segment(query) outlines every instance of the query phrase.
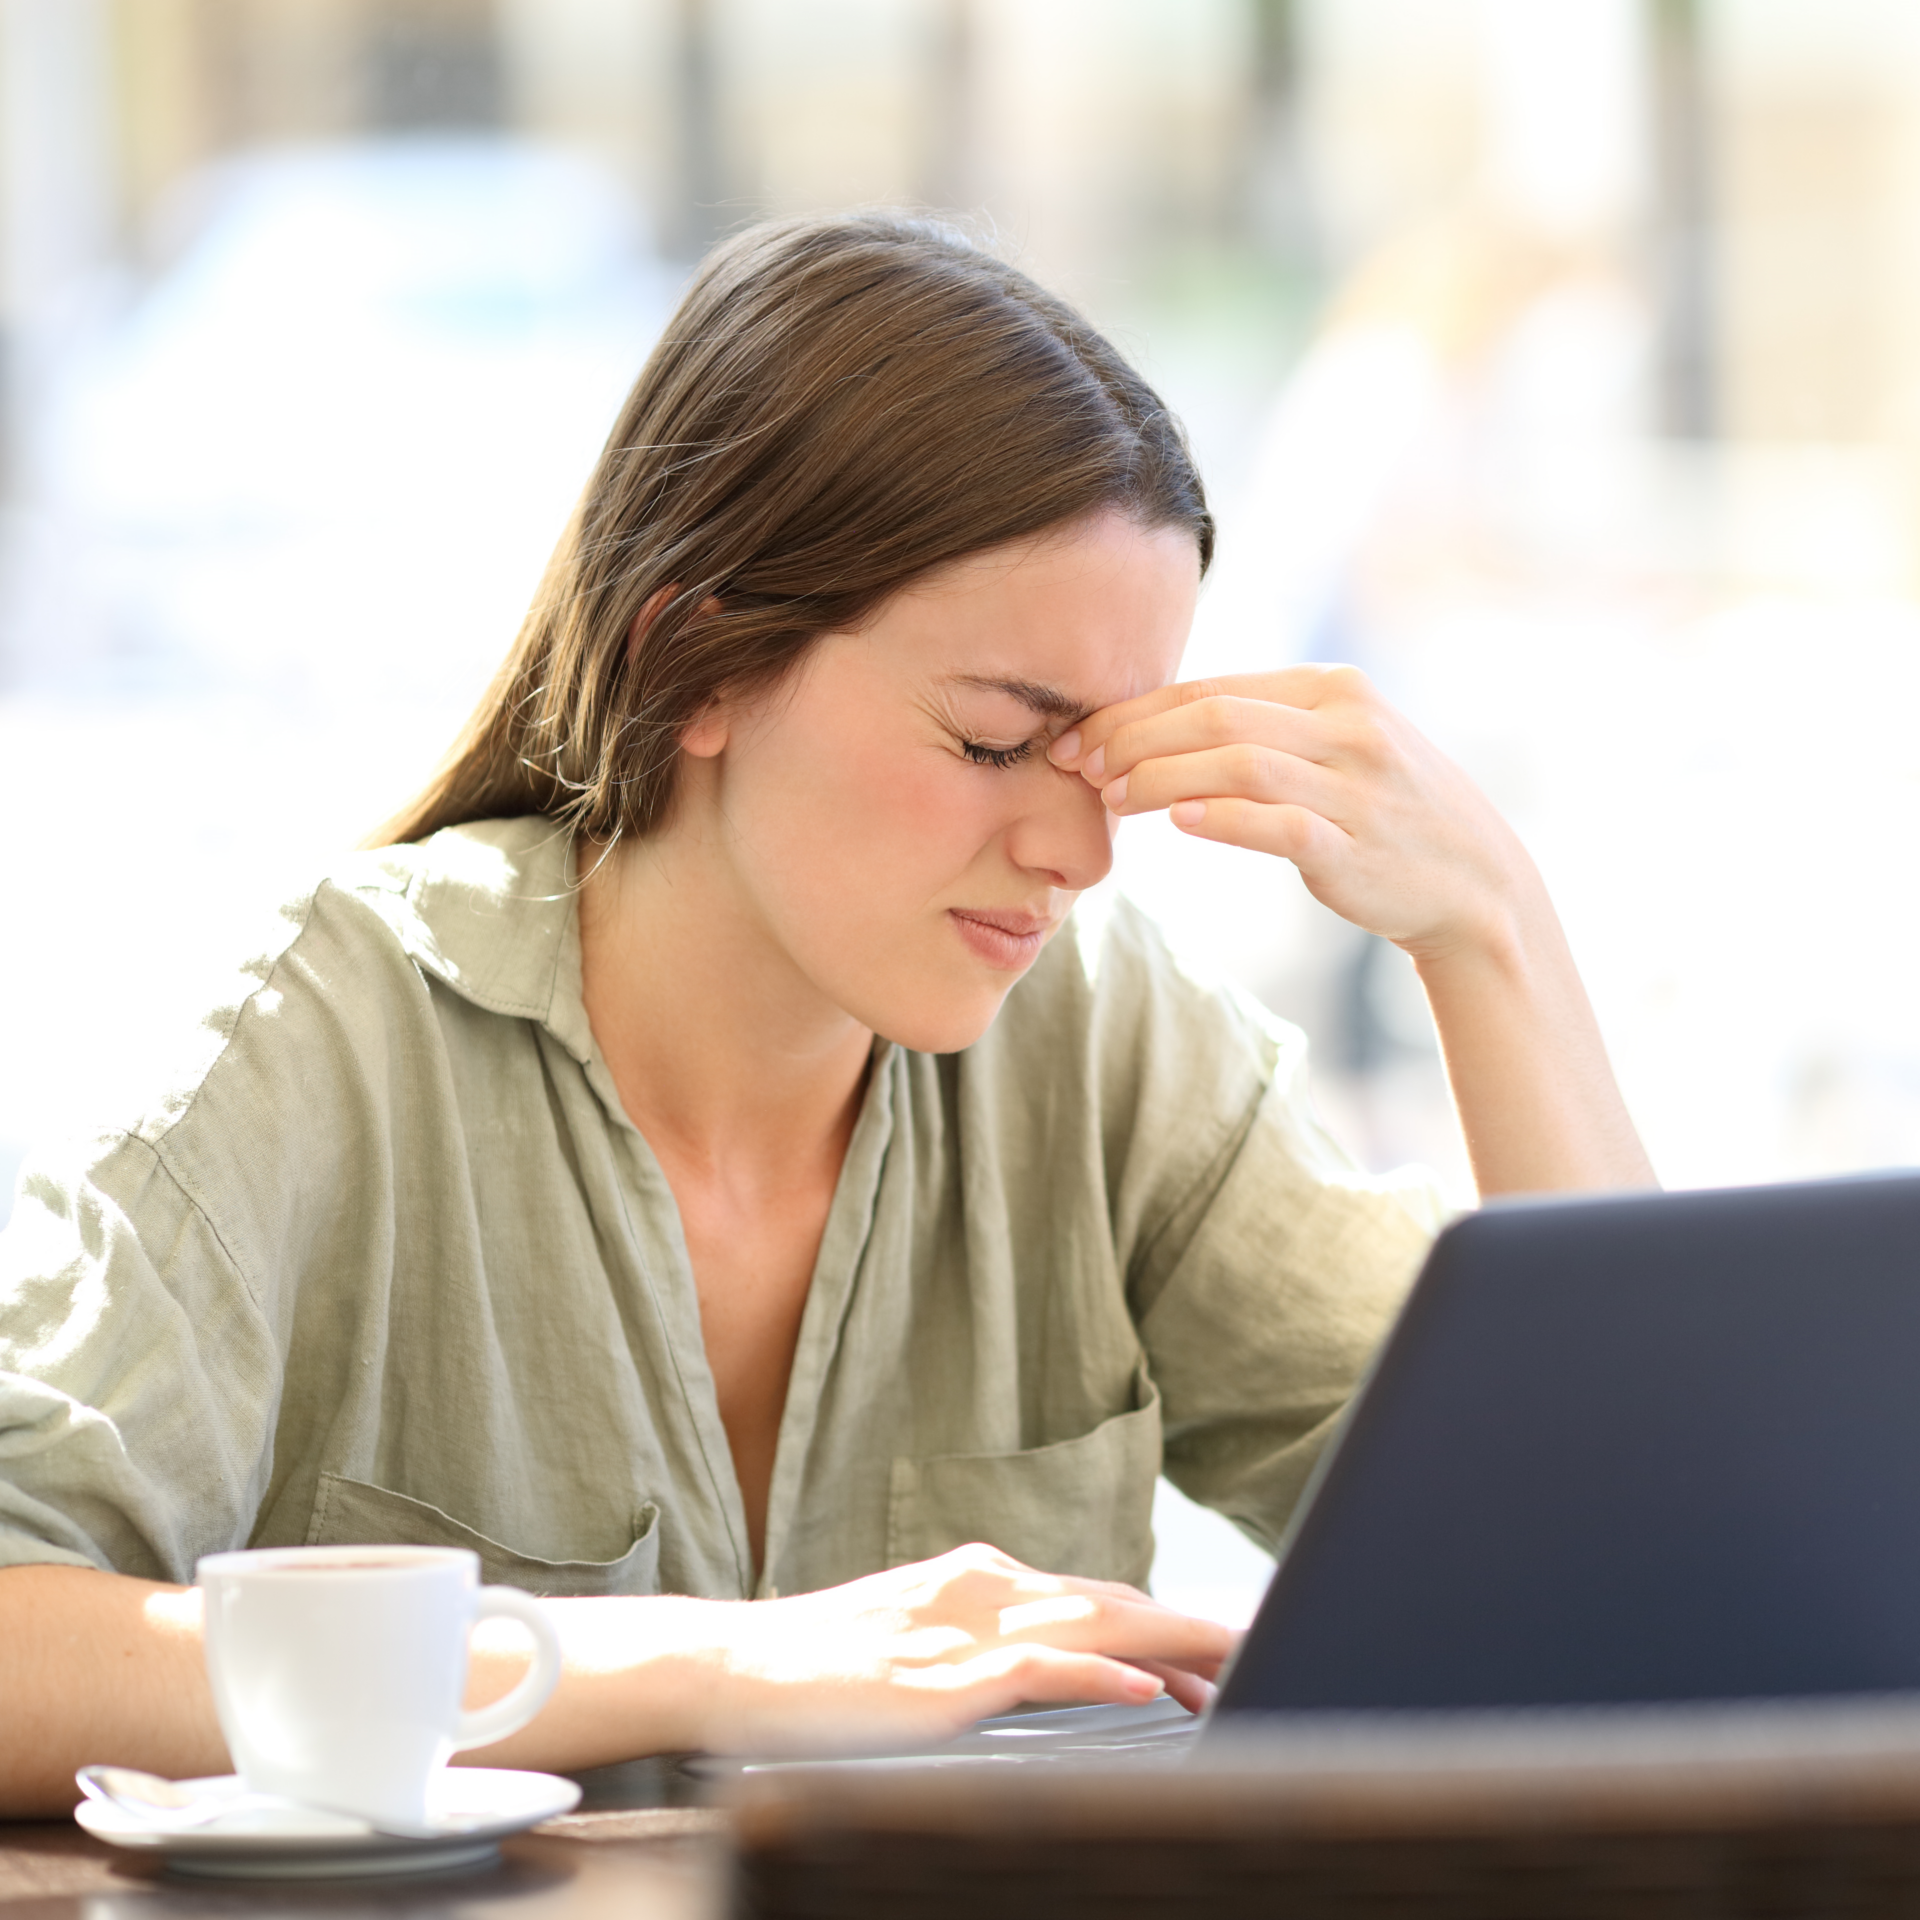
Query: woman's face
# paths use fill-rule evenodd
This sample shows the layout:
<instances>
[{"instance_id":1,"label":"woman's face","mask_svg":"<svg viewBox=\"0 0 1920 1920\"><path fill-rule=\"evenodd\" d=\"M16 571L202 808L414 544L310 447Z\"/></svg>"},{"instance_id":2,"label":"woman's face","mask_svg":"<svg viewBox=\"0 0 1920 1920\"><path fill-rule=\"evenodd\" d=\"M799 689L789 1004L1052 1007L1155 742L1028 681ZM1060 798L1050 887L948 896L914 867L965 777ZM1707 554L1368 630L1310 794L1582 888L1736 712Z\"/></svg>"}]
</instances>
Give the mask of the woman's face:
<instances>
[{"instance_id":1,"label":"woman's face","mask_svg":"<svg viewBox=\"0 0 1920 1920\"><path fill-rule=\"evenodd\" d=\"M977 1039L1081 892L1109 871L1113 823L1090 784L1051 765L1045 747L1088 713L1171 681L1193 617L1199 566L1193 536L1106 513L1066 530L968 558L895 595L862 630L821 638L796 671L768 693L688 730L681 821L701 821L700 841L748 936L790 981L879 1034L921 1051L950 1052Z\"/></svg>"}]
</instances>

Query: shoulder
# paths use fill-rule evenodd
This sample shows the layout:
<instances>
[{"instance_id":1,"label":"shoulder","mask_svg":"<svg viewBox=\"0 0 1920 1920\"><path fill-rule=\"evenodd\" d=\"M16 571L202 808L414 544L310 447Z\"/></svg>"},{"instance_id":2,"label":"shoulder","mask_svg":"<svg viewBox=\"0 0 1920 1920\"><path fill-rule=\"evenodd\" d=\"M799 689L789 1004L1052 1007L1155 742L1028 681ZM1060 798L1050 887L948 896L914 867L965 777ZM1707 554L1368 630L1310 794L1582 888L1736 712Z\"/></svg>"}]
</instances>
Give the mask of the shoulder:
<instances>
[{"instance_id":1,"label":"shoulder","mask_svg":"<svg viewBox=\"0 0 1920 1920\"><path fill-rule=\"evenodd\" d=\"M447 830L423 844L350 853L316 883L259 916L254 936L199 981L143 1085L124 1089L113 1125L94 1140L131 1139L158 1148L194 1113L231 1109L243 1116L320 1111L328 1088L370 1070L412 1031L424 1036L436 1025L434 982L492 1011L535 1014L572 899L563 886L556 901L526 895L549 891L551 822L493 822Z\"/></svg>"},{"instance_id":2,"label":"shoulder","mask_svg":"<svg viewBox=\"0 0 1920 1920\"><path fill-rule=\"evenodd\" d=\"M546 1020L552 1011L555 972L573 929L575 910L571 842L566 830L541 816L469 823L444 830L421 842L355 854L335 869L326 884L376 920L412 965L489 1011Z\"/></svg>"},{"instance_id":3,"label":"shoulder","mask_svg":"<svg viewBox=\"0 0 1920 1920\"><path fill-rule=\"evenodd\" d=\"M572 902L545 822L499 822L448 831L423 844L350 854L309 890L264 915L238 960L200 981L197 1009L184 1012L144 1084L125 1088L107 1127L42 1145L24 1171L39 1210L85 1238L127 1233L155 1248L181 1241L185 1208L202 1219L240 1270L256 1278L273 1264L290 1228L346 1190L376 1192L394 1155L431 1153L433 1141L461 1123L447 1065L476 1030L454 1007L515 1016L536 1013L571 921Z\"/></svg>"}]
</instances>

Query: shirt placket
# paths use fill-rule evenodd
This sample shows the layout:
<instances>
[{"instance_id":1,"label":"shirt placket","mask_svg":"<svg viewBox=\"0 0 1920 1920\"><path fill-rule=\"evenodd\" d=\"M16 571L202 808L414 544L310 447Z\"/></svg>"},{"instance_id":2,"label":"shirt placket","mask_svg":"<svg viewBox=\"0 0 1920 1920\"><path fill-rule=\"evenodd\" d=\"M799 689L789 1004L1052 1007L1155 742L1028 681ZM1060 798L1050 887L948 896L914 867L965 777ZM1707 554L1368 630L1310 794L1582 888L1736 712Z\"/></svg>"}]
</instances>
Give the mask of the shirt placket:
<instances>
[{"instance_id":1,"label":"shirt placket","mask_svg":"<svg viewBox=\"0 0 1920 1920\"><path fill-rule=\"evenodd\" d=\"M812 1277L788 1383L769 1490L764 1556L755 1598L778 1598L784 1552L808 1493L807 1472L828 1377L838 1355L861 1264L871 1238L880 1187L895 1126L897 1080L903 1057L892 1043L877 1042L866 1094L838 1181Z\"/></svg>"}]
</instances>

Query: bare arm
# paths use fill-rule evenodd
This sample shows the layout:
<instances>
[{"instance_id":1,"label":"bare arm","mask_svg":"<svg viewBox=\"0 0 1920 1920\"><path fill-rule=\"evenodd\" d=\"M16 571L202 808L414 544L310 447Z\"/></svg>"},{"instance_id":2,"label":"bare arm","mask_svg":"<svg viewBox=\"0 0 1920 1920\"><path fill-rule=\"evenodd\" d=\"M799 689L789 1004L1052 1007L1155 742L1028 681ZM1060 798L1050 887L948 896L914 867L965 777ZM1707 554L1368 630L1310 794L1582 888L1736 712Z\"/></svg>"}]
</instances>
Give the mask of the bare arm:
<instances>
[{"instance_id":1,"label":"bare arm","mask_svg":"<svg viewBox=\"0 0 1920 1920\"><path fill-rule=\"evenodd\" d=\"M64 1814L78 1798L72 1777L78 1765L115 1760L179 1778L229 1770L201 1656L199 1595L190 1590L68 1566L40 1565L0 1569L0 1699L6 1702L6 1736L0 1739L0 1817Z\"/></svg>"},{"instance_id":2,"label":"bare arm","mask_svg":"<svg viewBox=\"0 0 1920 1920\"><path fill-rule=\"evenodd\" d=\"M1110 811L1123 815L1165 809L1184 832L1291 860L1314 895L1340 916L1399 945L1415 959L1428 995L1481 1194L1652 1185L1653 1174L1618 1091L1588 999L1540 876L1517 837L1475 787L1351 668L1299 667L1274 673L1171 686L1095 714L1053 745L1053 761L1098 786Z\"/></svg>"},{"instance_id":3,"label":"bare arm","mask_svg":"<svg viewBox=\"0 0 1920 1920\"><path fill-rule=\"evenodd\" d=\"M1171 1612L1130 1588L1037 1573L990 1548L975 1546L814 1594L747 1604L672 1597L561 1599L548 1602L566 1656L562 1681L549 1706L516 1736L463 1757L486 1764L568 1771L654 1752L772 1750L866 1741L936 1741L1025 1701L1130 1702L1167 1692L1197 1708L1236 1638L1224 1629ZM229 1770L202 1659L198 1592L62 1565L0 1569L0 1700L7 1704L6 1738L0 1740L0 1818L64 1813L75 1803L74 1769L107 1760L180 1778ZM504 1694L524 1665L509 1626L476 1635L469 1697L478 1703Z\"/></svg>"},{"instance_id":4,"label":"bare arm","mask_svg":"<svg viewBox=\"0 0 1920 1920\"><path fill-rule=\"evenodd\" d=\"M1481 940L1415 957L1440 1037L1449 1079L1480 1194L1652 1186L1656 1179L1618 1090L1594 1015L1560 925L1541 887L1531 913L1516 913L1513 924Z\"/></svg>"}]
</instances>

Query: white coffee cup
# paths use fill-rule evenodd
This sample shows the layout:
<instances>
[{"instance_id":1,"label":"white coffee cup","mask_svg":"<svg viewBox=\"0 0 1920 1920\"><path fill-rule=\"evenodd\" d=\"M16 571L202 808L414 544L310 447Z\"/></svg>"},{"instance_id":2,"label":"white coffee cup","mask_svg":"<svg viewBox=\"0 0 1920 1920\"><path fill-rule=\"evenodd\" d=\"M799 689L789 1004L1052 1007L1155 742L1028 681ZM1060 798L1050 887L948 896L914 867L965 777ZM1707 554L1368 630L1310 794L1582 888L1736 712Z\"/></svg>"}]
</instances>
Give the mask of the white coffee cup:
<instances>
[{"instance_id":1,"label":"white coffee cup","mask_svg":"<svg viewBox=\"0 0 1920 1920\"><path fill-rule=\"evenodd\" d=\"M195 1576L205 1595L205 1650L218 1716L236 1767L248 1788L381 1822L420 1826L427 1818L429 1783L455 1751L491 1743L526 1725L547 1702L560 1676L561 1652L555 1631L539 1600L512 1587L480 1587L478 1557L465 1549L399 1546L338 1546L227 1552L201 1558ZM533 1667L501 1700L475 1712L462 1711L470 1628L485 1617L521 1621L533 1639Z\"/></svg>"}]
</instances>

